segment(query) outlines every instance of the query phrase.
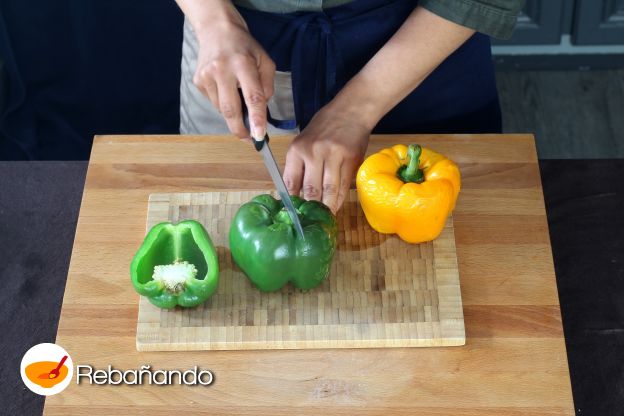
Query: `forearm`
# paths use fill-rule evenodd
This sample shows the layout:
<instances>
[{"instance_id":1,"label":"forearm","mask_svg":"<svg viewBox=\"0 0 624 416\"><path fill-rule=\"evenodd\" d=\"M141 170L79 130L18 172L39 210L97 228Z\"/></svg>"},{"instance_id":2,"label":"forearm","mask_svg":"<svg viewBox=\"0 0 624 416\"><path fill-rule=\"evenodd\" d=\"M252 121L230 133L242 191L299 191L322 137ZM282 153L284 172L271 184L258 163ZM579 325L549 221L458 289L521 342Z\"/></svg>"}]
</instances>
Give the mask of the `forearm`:
<instances>
[{"instance_id":1,"label":"forearm","mask_svg":"<svg viewBox=\"0 0 624 416\"><path fill-rule=\"evenodd\" d=\"M474 30L459 25L442 18L418 6L394 35L341 91L329 105L358 120L372 130L379 120L423 81L432 71L473 34Z\"/></svg>"},{"instance_id":2,"label":"forearm","mask_svg":"<svg viewBox=\"0 0 624 416\"><path fill-rule=\"evenodd\" d=\"M232 4L230 0L176 0L176 2L188 20L195 32L202 32L208 29L212 28L216 25L236 24L246 28L246 23Z\"/></svg>"}]
</instances>

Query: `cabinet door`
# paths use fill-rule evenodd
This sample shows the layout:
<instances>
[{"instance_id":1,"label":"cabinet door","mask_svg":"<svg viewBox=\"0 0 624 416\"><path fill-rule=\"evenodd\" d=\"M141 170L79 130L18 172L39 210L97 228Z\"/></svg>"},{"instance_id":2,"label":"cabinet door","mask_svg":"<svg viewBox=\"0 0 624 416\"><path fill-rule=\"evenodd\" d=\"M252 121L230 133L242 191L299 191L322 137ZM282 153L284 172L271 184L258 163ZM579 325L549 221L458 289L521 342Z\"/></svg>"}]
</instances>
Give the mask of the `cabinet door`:
<instances>
[{"instance_id":1,"label":"cabinet door","mask_svg":"<svg viewBox=\"0 0 624 416\"><path fill-rule=\"evenodd\" d=\"M579 45L600 44L624 44L624 0L577 0L573 38L574 43Z\"/></svg>"},{"instance_id":2,"label":"cabinet door","mask_svg":"<svg viewBox=\"0 0 624 416\"><path fill-rule=\"evenodd\" d=\"M527 0L524 8L518 18L517 24L513 35L511 39L503 41L493 39L491 43L501 45L560 44L560 39L564 0Z\"/></svg>"}]
</instances>

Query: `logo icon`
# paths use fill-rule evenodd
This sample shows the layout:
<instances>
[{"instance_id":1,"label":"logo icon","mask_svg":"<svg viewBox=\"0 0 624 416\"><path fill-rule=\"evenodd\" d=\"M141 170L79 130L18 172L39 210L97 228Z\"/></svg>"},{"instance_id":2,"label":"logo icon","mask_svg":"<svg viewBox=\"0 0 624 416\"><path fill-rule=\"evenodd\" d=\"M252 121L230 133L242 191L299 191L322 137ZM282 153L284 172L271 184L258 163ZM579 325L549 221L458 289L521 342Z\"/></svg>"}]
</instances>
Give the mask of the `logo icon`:
<instances>
[{"instance_id":1,"label":"logo icon","mask_svg":"<svg viewBox=\"0 0 624 416\"><path fill-rule=\"evenodd\" d=\"M50 343L42 343L34 346L27 351L22 359L20 369L22 379L25 385L32 391L37 394L47 396L56 394L61 392L70 384L73 374L73 363L66 350L57 345Z\"/></svg>"}]
</instances>

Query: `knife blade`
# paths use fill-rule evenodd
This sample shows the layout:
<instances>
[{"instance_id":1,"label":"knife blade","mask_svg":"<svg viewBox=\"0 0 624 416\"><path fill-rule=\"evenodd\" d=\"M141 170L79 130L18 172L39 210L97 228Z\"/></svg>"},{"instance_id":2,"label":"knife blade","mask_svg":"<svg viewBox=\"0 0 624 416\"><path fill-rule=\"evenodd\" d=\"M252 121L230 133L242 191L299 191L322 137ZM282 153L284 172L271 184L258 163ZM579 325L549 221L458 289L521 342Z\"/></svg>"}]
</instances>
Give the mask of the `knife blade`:
<instances>
[{"instance_id":1,"label":"knife blade","mask_svg":"<svg viewBox=\"0 0 624 416\"><path fill-rule=\"evenodd\" d=\"M304 239L304 233L295 208L293 204L278 167L269 145L269 138L268 134L265 134L264 138L260 139L253 138L256 150L262 153L265 165L272 179L283 204L289 215L297 232L302 239Z\"/></svg>"}]
</instances>

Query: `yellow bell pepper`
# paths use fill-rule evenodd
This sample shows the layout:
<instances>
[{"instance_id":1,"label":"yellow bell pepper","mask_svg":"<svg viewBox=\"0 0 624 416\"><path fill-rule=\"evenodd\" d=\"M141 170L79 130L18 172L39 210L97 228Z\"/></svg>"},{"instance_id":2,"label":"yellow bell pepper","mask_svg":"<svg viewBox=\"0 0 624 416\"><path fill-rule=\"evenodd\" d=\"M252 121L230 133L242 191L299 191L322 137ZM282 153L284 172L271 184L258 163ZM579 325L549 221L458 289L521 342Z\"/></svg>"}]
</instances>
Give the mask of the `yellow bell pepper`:
<instances>
[{"instance_id":1,"label":"yellow bell pepper","mask_svg":"<svg viewBox=\"0 0 624 416\"><path fill-rule=\"evenodd\" d=\"M368 157L360 167L357 174L356 183L359 200L367 220L373 229L384 234L396 233L403 240L410 243L419 243L433 240L441 233L447 218L454 208L460 188L460 173L456 164L442 155L417 145L394 145Z\"/></svg>"}]
</instances>

